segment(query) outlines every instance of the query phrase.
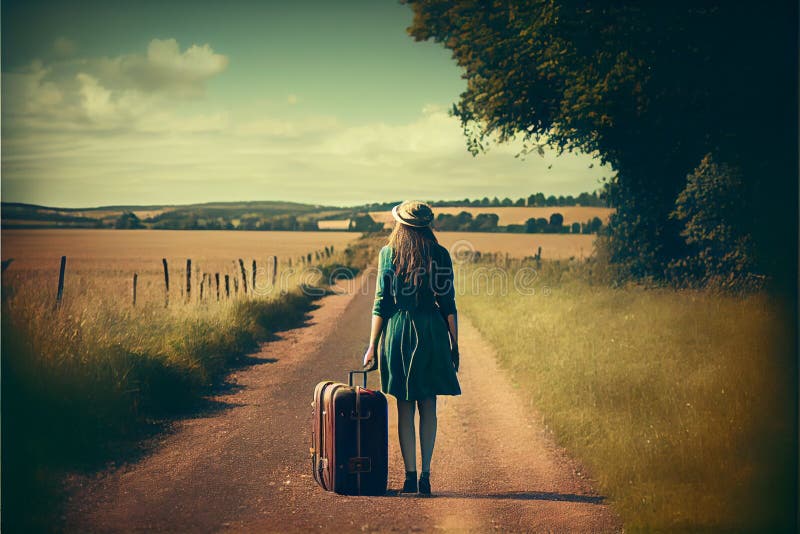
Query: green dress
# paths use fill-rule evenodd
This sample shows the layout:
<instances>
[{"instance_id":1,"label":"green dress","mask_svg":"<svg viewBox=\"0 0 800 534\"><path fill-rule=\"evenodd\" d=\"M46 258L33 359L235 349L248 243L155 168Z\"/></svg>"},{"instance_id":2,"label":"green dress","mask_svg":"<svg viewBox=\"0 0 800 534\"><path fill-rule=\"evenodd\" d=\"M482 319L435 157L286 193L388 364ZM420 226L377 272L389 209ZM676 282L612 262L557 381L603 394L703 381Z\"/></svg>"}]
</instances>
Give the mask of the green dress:
<instances>
[{"instance_id":1,"label":"green dress","mask_svg":"<svg viewBox=\"0 0 800 534\"><path fill-rule=\"evenodd\" d=\"M447 249L435 243L431 250L433 265L432 272L425 276L423 287L416 289L395 275L391 246L387 245L380 250L373 314L384 318L384 327L381 341L378 348L378 357L382 391L402 400L419 400L438 395L458 395L462 392L452 363L448 327L442 315L456 314L452 262Z\"/></svg>"}]
</instances>

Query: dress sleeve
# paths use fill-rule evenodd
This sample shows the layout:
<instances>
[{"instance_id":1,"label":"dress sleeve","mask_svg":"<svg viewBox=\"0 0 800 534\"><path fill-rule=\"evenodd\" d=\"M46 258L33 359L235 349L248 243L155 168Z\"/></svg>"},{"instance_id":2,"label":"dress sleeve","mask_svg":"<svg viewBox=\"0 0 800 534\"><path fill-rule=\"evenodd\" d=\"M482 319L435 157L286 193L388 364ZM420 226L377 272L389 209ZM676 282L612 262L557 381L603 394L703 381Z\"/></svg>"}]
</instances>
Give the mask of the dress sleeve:
<instances>
[{"instance_id":1,"label":"dress sleeve","mask_svg":"<svg viewBox=\"0 0 800 534\"><path fill-rule=\"evenodd\" d=\"M446 248L442 248L442 253L440 260L437 264L436 273L434 280L434 288L437 304L445 316L457 313L455 301L454 275L452 261L449 253Z\"/></svg>"},{"instance_id":2,"label":"dress sleeve","mask_svg":"<svg viewBox=\"0 0 800 534\"><path fill-rule=\"evenodd\" d=\"M378 270L376 284L375 296L372 314L386 318L390 317L394 311L394 301L391 293L392 279L394 272L392 265L391 250L390 246L383 246L379 253Z\"/></svg>"}]
</instances>

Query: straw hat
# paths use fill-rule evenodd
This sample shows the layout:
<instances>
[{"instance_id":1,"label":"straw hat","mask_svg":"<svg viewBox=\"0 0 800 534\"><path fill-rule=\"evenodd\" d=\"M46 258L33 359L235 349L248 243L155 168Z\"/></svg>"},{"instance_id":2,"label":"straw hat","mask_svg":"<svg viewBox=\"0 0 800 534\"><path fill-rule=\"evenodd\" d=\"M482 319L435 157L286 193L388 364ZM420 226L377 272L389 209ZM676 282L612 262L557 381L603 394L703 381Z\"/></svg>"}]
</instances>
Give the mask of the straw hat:
<instances>
[{"instance_id":1,"label":"straw hat","mask_svg":"<svg viewBox=\"0 0 800 534\"><path fill-rule=\"evenodd\" d=\"M432 208L427 204L420 201L405 201L392 208L391 212L394 218L400 223L408 226L417 227L427 227L432 223L434 218Z\"/></svg>"}]
</instances>

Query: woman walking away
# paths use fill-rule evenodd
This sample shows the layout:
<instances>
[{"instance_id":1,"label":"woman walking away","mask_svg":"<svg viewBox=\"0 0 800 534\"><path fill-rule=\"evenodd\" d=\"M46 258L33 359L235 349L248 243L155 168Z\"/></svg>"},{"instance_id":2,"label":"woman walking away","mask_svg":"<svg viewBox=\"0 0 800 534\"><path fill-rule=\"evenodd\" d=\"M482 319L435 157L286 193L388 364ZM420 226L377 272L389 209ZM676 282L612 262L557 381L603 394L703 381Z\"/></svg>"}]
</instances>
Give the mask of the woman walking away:
<instances>
[{"instance_id":1,"label":"woman walking away","mask_svg":"<svg viewBox=\"0 0 800 534\"><path fill-rule=\"evenodd\" d=\"M403 493L431 494L430 467L437 427L436 395L459 395L461 391L456 374L459 364L457 321L452 263L448 250L439 244L430 226L434 214L427 204L415 201L406 201L392 208L392 215L397 221L386 245L380 250L378 271L369 346L364 356L364 367L373 369L379 365L382 391L396 397L398 413L398 433L406 474ZM415 411L418 406L420 414L421 475L417 481Z\"/></svg>"}]
</instances>

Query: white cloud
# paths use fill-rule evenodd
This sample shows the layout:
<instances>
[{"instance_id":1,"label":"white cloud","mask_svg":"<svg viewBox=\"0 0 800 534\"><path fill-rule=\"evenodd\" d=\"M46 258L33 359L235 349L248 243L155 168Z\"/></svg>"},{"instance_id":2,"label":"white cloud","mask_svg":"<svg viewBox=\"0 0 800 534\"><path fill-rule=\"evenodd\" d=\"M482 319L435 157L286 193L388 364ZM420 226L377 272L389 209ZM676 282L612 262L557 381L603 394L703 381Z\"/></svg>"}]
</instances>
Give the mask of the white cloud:
<instances>
[{"instance_id":1,"label":"white cloud","mask_svg":"<svg viewBox=\"0 0 800 534\"><path fill-rule=\"evenodd\" d=\"M200 97L204 94L207 82L227 69L228 57L214 52L209 45L193 45L182 52L175 39L152 39L145 54L130 54L109 58L81 58L58 61L46 65L39 61L32 62L26 69L4 73L3 94L3 119L13 131L21 132L26 130L49 131L56 129L72 131L89 131L115 129L133 131L140 130L153 131L159 124L162 131L185 130L195 123L205 131L208 127L208 117L186 119L174 112L183 101ZM58 45L65 49L69 46L66 40Z\"/></svg>"},{"instance_id":2,"label":"white cloud","mask_svg":"<svg viewBox=\"0 0 800 534\"><path fill-rule=\"evenodd\" d=\"M117 106L111 100L111 92L100 85L97 79L85 73L79 73L76 77L80 85L79 93L82 96L83 108L89 119L97 122L104 121L113 117L116 113Z\"/></svg>"},{"instance_id":3,"label":"white cloud","mask_svg":"<svg viewBox=\"0 0 800 534\"><path fill-rule=\"evenodd\" d=\"M184 97L196 97L204 94L206 82L226 70L229 60L227 56L215 53L208 44L191 46L182 52L177 41L173 39L152 39L145 54L130 54L107 58L91 58L61 63L62 76L68 76L71 70L77 69L95 76L112 89L134 89L145 92L160 93Z\"/></svg>"},{"instance_id":4,"label":"white cloud","mask_svg":"<svg viewBox=\"0 0 800 534\"><path fill-rule=\"evenodd\" d=\"M34 61L27 67L17 72L4 73L3 90L4 111L12 106L17 112L32 114L51 112L63 99L63 93L56 84L51 81L45 81L45 77L49 74L49 69L45 68L40 61Z\"/></svg>"},{"instance_id":5,"label":"white cloud","mask_svg":"<svg viewBox=\"0 0 800 534\"><path fill-rule=\"evenodd\" d=\"M175 39L160 40L155 38L149 43L146 56L129 56L119 62L120 74L126 78L137 81L146 90L167 90L190 94L203 89L206 81L221 73L227 68L229 60L226 56L214 53L209 45L193 45L182 53Z\"/></svg>"}]
</instances>

